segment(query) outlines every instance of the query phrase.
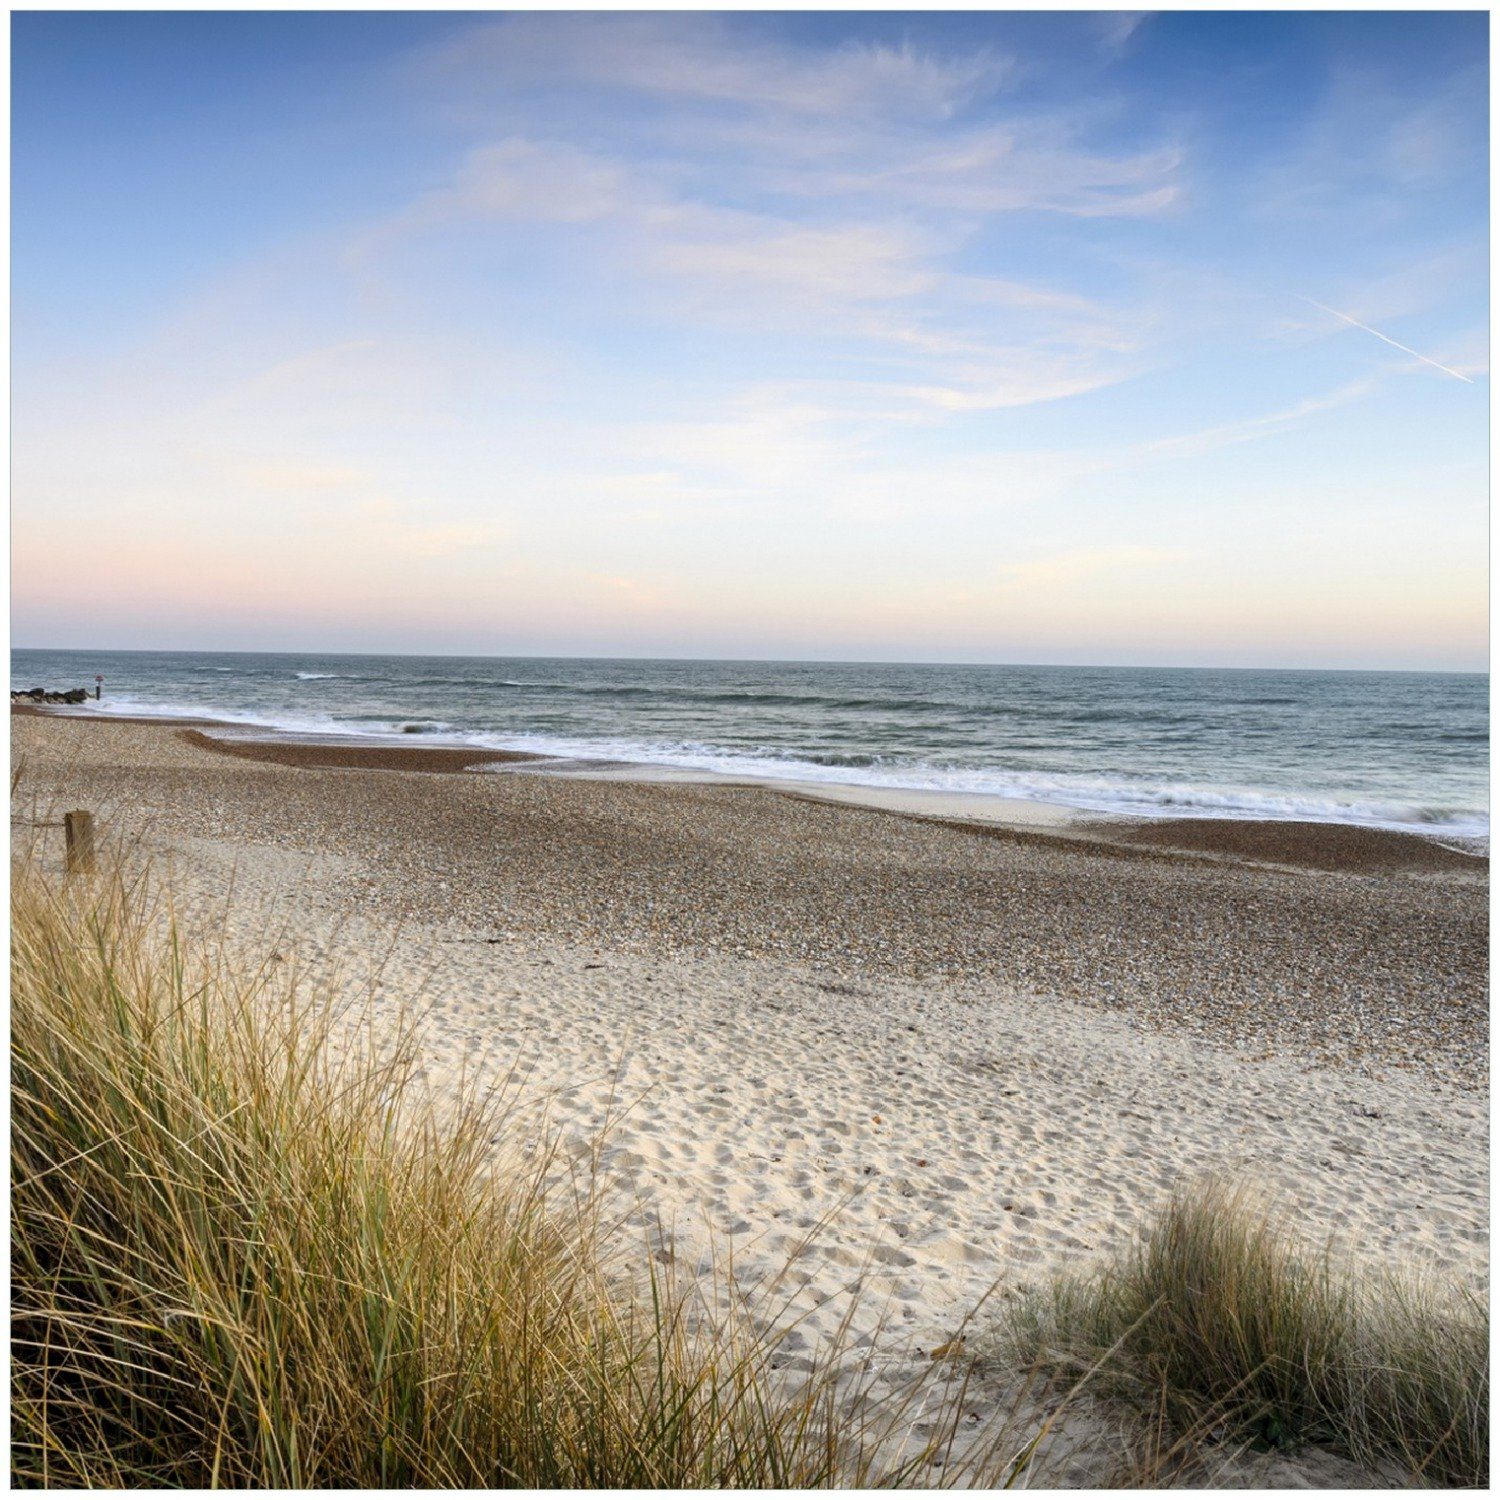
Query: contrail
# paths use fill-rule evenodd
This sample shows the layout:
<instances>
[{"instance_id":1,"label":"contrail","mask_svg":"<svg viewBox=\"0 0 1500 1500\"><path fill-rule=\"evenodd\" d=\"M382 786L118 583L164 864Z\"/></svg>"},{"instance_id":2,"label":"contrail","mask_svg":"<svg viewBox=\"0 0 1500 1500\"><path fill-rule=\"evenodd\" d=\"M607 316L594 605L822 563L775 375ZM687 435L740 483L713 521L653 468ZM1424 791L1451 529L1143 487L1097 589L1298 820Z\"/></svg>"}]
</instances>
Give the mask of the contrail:
<instances>
[{"instance_id":1,"label":"contrail","mask_svg":"<svg viewBox=\"0 0 1500 1500\"><path fill-rule=\"evenodd\" d=\"M1401 351L1463 382L1473 384L1472 378L1448 367L1391 338L1378 330L1346 314L1307 297L1301 297L1303 301L1353 326L1369 333Z\"/></svg>"}]
</instances>

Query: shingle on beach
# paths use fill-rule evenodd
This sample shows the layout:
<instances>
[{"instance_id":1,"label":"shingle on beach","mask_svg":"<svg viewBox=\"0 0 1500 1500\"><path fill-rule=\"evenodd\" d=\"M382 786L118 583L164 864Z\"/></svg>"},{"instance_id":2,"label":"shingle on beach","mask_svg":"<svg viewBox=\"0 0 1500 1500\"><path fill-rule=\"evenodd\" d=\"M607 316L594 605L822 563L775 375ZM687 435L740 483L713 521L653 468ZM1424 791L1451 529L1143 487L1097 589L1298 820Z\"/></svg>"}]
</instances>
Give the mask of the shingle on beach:
<instances>
[{"instance_id":1,"label":"shingle on beach","mask_svg":"<svg viewBox=\"0 0 1500 1500\"><path fill-rule=\"evenodd\" d=\"M955 977L1084 1002L1155 1026L1245 1047L1372 1068L1422 1068L1446 1083L1479 1087L1487 1076L1487 859L1410 835L1318 825L1185 820L1095 827L1065 834L965 825L813 801L753 787L650 784L497 772L495 756L412 747L371 754L284 745L234 748L177 727L13 716L16 746L38 766L67 764L79 793L151 806L163 831L346 856L359 870L346 878L361 904L397 916L664 954L704 952L815 964L838 976Z\"/></svg>"}]
</instances>

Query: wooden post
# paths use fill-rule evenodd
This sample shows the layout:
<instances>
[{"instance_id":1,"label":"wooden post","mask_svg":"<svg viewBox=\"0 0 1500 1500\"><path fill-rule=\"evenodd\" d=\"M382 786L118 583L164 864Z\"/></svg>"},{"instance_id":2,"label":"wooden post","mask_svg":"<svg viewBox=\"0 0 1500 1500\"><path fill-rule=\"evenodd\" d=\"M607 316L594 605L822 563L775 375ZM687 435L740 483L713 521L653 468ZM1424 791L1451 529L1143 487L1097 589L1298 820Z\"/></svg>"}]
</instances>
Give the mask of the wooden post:
<instances>
[{"instance_id":1,"label":"wooden post","mask_svg":"<svg viewBox=\"0 0 1500 1500\"><path fill-rule=\"evenodd\" d=\"M68 873L92 873L95 866L94 820L91 812L83 810L65 812L64 821L66 849L66 868Z\"/></svg>"}]
</instances>

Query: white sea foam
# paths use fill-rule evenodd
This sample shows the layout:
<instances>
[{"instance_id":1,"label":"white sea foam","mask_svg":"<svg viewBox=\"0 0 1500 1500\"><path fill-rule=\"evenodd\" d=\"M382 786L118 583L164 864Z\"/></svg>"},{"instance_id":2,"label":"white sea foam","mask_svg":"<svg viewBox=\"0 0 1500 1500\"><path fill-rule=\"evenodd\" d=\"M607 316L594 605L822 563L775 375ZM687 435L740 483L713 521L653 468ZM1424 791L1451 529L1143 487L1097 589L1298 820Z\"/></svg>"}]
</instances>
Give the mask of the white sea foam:
<instances>
[{"instance_id":1,"label":"white sea foam","mask_svg":"<svg viewBox=\"0 0 1500 1500\"><path fill-rule=\"evenodd\" d=\"M857 767L825 765L793 757L731 753L696 744L654 744L628 740L580 739L533 735L507 738L502 746L486 737L475 737L497 746L571 759L605 760L689 768L724 776L869 786L911 791L941 791L1045 802L1108 814L1153 817L1202 817L1339 822L1465 837L1488 837L1488 818L1469 810L1293 795L1250 788L1205 787L1188 784L1008 773L1001 770L910 764Z\"/></svg>"},{"instance_id":2,"label":"white sea foam","mask_svg":"<svg viewBox=\"0 0 1500 1500\"><path fill-rule=\"evenodd\" d=\"M189 705L119 696L88 706L85 712L176 718L205 718L283 734L375 738L420 736L426 742L523 751L556 758L678 768L722 776L1024 799L1108 814L1144 817L1211 817L1348 823L1465 838L1487 838L1490 824L1483 809L1291 792L1270 788L1129 777L1095 777L922 762L900 757L847 757L844 763L826 763L769 748L741 750L686 740L463 730L444 720L396 716L354 721L323 712L249 711L207 703ZM297 673L306 681L340 674Z\"/></svg>"},{"instance_id":3,"label":"white sea foam","mask_svg":"<svg viewBox=\"0 0 1500 1500\"><path fill-rule=\"evenodd\" d=\"M281 732L291 736L301 733L354 735L368 732L327 715L278 713L274 715L223 707L217 704L193 705L117 696L86 705L85 712L107 716L158 718L170 720L207 719L227 724Z\"/></svg>"}]
</instances>

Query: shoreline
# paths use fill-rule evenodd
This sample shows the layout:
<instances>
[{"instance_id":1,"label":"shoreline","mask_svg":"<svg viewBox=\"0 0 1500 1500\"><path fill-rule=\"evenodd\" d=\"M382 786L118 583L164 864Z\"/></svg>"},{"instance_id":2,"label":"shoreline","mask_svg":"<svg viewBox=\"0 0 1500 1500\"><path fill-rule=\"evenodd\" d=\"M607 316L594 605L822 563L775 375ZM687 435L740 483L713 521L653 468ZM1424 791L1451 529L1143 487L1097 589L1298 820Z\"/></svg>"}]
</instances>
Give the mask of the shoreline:
<instances>
[{"instance_id":1,"label":"shoreline","mask_svg":"<svg viewBox=\"0 0 1500 1500\"><path fill-rule=\"evenodd\" d=\"M716 1261L802 1318L786 1361L811 1360L844 1320L897 1372L948 1342L985 1295L1016 1296L1126 1246L1174 1189L1224 1177L1285 1209L1300 1234L1374 1270L1394 1264L1484 1287L1487 1238L1487 904L1482 882L1449 874L1303 870L879 812L752 788L321 766L225 754L161 724L88 723L42 714L12 725L25 772L15 813L62 805L95 809L103 847L123 847L160 878L187 930L329 985L373 1025L419 1025L424 1083L440 1099L464 1084L513 1092L520 1118L558 1136L561 1169L596 1170L617 1224L709 1291ZM36 856L61 869L61 831L33 834Z\"/></svg>"},{"instance_id":2,"label":"shoreline","mask_svg":"<svg viewBox=\"0 0 1500 1500\"><path fill-rule=\"evenodd\" d=\"M494 768L553 778L771 791L783 796L963 828L1066 839L1128 855L1247 861L1271 867L1332 872L1442 874L1488 878L1488 838L1327 821L1243 817L1115 814L1000 795L938 792L724 774L641 763L573 760L533 752L435 743L404 745L395 736L315 735L220 720L80 712L13 702L11 714L101 725L130 724L180 731L190 742L212 753L295 768L460 774Z\"/></svg>"},{"instance_id":3,"label":"shoreline","mask_svg":"<svg viewBox=\"0 0 1500 1500\"><path fill-rule=\"evenodd\" d=\"M240 756L175 725L27 714L12 723L18 751L81 806L135 805L181 837L237 840L355 861L359 904L383 908L394 921L451 921L500 935L528 933L620 951L718 954L818 964L839 984L870 976L994 985L1009 993L1054 995L1174 1031L1363 1067L1419 1068L1462 1083L1487 1076L1487 862L1417 838L1360 832L1329 845L1327 825L1302 831L1318 848L1176 849L1141 841L1151 829L1044 829L948 821L788 795L774 788L531 775L521 765L502 774L319 765L318 750L278 744L264 756ZM1272 824L1259 836L1286 840L1287 828Z\"/></svg>"},{"instance_id":4,"label":"shoreline","mask_svg":"<svg viewBox=\"0 0 1500 1500\"><path fill-rule=\"evenodd\" d=\"M616 1246L636 1246L713 1316L750 1317L753 1333L775 1333L777 1366L795 1377L837 1344L896 1392L960 1336L984 1359L1006 1303L1126 1253L1173 1195L1223 1181L1357 1273L1402 1275L1484 1298L1488 1288L1487 891L1473 874L1303 869L877 811L750 787L319 765L227 754L172 727L17 716L12 741L23 772L13 816L42 824L15 851L62 874L61 806L94 810L101 844L159 891L185 936L256 972L295 975L350 1021L353 1046L411 1027L423 1089L440 1110L466 1090L504 1101L507 1120L553 1162L560 1190L596 1192ZM968 1398L981 1410L1007 1402L1005 1369L981 1369Z\"/></svg>"}]
</instances>

